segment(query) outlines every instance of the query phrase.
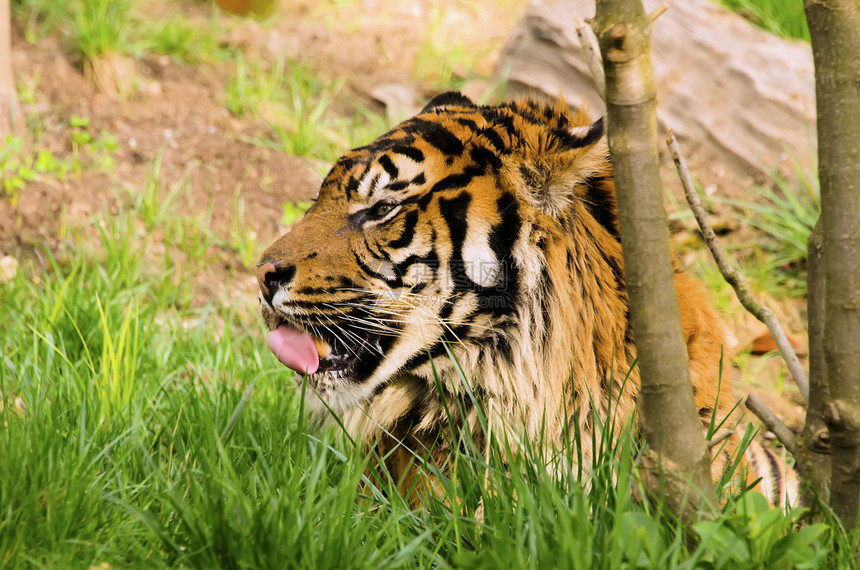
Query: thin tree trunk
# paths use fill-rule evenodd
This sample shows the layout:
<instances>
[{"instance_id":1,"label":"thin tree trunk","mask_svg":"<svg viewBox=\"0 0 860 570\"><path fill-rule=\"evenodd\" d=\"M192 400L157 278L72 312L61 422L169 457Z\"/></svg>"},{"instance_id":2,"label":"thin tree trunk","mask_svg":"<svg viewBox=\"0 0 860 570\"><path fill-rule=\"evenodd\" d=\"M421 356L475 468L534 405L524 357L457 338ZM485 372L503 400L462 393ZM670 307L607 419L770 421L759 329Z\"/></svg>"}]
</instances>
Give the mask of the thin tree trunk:
<instances>
[{"instance_id":1,"label":"thin tree trunk","mask_svg":"<svg viewBox=\"0 0 860 570\"><path fill-rule=\"evenodd\" d=\"M827 381L826 360L824 348L824 313L826 305L825 297L824 276L822 265L822 228L820 218L808 240L808 312L809 364L809 395L805 423L802 433L796 441L795 457L799 468L810 487L806 488L826 502L829 497L829 486L831 467L829 432L823 418L823 410L830 398ZM803 503L807 505L815 505L814 496L804 496Z\"/></svg>"},{"instance_id":2,"label":"thin tree trunk","mask_svg":"<svg viewBox=\"0 0 860 570\"><path fill-rule=\"evenodd\" d=\"M815 67L818 122L819 173L822 195L823 265L826 306L823 335L831 402L824 409L824 418L829 427L832 450L831 505L848 529L856 525L860 500L860 347L860 222L860 83L860 4L855 0L806 0L805 7L811 37Z\"/></svg>"},{"instance_id":3,"label":"thin tree trunk","mask_svg":"<svg viewBox=\"0 0 860 570\"><path fill-rule=\"evenodd\" d=\"M6 135L11 134L26 138L27 133L25 120L18 97L14 77L11 58L11 23L10 0L0 0L0 143Z\"/></svg>"},{"instance_id":4,"label":"thin tree trunk","mask_svg":"<svg viewBox=\"0 0 860 570\"><path fill-rule=\"evenodd\" d=\"M678 501L686 500L689 506L697 509L714 498L710 472L710 458L695 408L686 349L679 315L659 168L656 108L656 91L650 57L650 37L651 21L639 0L597 0L595 26L605 67L608 137L617 189L625 274L641 378L641 389L638 400L642 433L652 449L656 451L662 474L669 475L658 482L663 497L676 513L689 520L691 511Z\"/></svg>"}]
</instances>

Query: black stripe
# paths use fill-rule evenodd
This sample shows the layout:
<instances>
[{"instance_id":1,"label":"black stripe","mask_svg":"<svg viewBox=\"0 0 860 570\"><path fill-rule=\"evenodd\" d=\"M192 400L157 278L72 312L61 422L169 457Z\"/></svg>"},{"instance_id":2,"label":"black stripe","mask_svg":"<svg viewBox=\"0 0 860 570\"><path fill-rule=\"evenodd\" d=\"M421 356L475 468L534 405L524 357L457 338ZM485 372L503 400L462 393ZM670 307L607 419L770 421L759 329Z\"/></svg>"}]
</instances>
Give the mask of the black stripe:
<instances>
[{"instance_id":1,"label":"black stripe","mask_svg":"<svg viewBox=\"0 0 860 570\"><path fill-rule=\"evenodd\" d=\"M396 192L404 189L410 185L410 181L400 180L399 181L391 182L385 186L387 191Z\"/></svg>"},{"instance_id":2,"label":"black stripe","mask_svg":"<svg viewBox=\"0 0 860 570\"><path fill-rule=\"evenodd\" d=\"M472 101L461 93L456 91L450 91L435 95L425 106L420 113L425 113L436 109L440 109L451 106L473 108L477 106Z\"/></svg>"},{"instance_id":3,"label":"black stripe","mask_svg":"<svg viewBox=\"0 0 860 570\"><path fill-rule=\"evenodd\" d=\"M424 127L425 131L422 134L423 139L429 144L447 156L456 156L461 154L464 150L464 144L453 133L438 123L432 123L428 121L415 120L415 128Z\"/></svg>"},{"instance_id":4,"label":"black stripe","mask_svg":"<svg viewBox=\"0 0 860 570\"><path fill-rule=\"evenodd\" d=\"M388 247L397 249L405 247L411 243L414 235L418 219L418 209L412 209L403 216L403 228L399 237L393 241L388 243Z\"/></svg>"},{"instance_id":5,"label":"black stripe","mask_svg":"<svg viewBox=\"0 0 860 570\"><path fill-rule=\"evenodd\" d=\"M452 300L448 298L439 313L439 318L444 320L450 317L453 312L454 304Z\"/></svg>"},{"instance_id":6,"label":"black stripe","mask_svg":"<svg viewBox=\"0 0 860 570\"><path fill-rule=\"evenodd\" d=\"M406 156L415 162L420 163L424 161L424 156L423 152L419 149L412 146L398 146L391 148L392 152Z\"/></svg>"},{"instance_id":7,"label":"black stripe","mask_svg":"<svg viewBox=\"0 0 860 570\"><path fill-rule=\"evenodd\" d=\"M602 117L590 125L588 129L584 135L573 135L568 129L557 129L556 133L566 146L573 148L577 148L586 147L598 141L604 135L604 123Z\"/></svg>"},{"instance_id":8,"label":"black stripe","mask_svg":"<svg viewBox=\"0 0 860 570\"><path fill-rule=\"evenodd\" d=\"M623 291L626 286L623 273L618 259L611 257L605 249L598 247L596 249L604 263L609 267L612 272L615 283L613 288L617 291Z\"/></svg>"},{"instance_id":9,"label":"black stripe","mask_svg":"<svg viewBox=\"0 0 860 570\"><path fill-rule=\"evenodd\" d=\"M353 194L357 191L359 184L359 180L353 175L351 175L348 180L346 184L344 185L345 191L347 198L351 198Z\"/></svg>"},{"instance_id":10,"label":"black stripe","mask_svg":"<svg viewBox=\"0 0 860 570\"><path fill-rule=\"evenodd\" d=\"M541 272L541 285L538 291L540 308L542 314L543 326L541 334L541 339L544 346L548 344L551 331L552 315L552 309L553 301L551 292L554 291L553 283L545 265Z\"/></svg>"},{"instance_id":11,"label":"black stripe","mask_svg":"<svg viewBox=\"0 0 860 570\"><path fill-rule=\"evenodd\" d=\"M448 227L450 239L453 249L452 260L459 259L462 263L462 247L465 239L468 226L467 218L468 208L472 198L468 192L463 191L453 198L449 199L442 197L439 198L439 209Z\"/></svg>"},{"instance_id":12,"label":"black stripe","mask_svg":"<svg viewBox=\"0 0 860 570\"><path fill-rule=\"evenodd\" d=\"M326 288L318 287L304 287L296 290L295 293L301 295L331 295L337 293L340 289L337 287L330 287Z\"/></svg>"},{"instance_id":13,"label":"black stripe","mask_svg":"<svg viewBox=\"0 0 860 570\"><path fill-rule=\"evenodd\" d=\"M399 171L393 163L388 155L383 154L378 158L378 162L389 176L391 179L395 179L398 177Z\"/></svg>"},{"instance_id":14,"label":"black stripe","mask_svg":"<svg viewBox=\"0 0 860 570\"><path fill-rule=\"evenodd\" d=\"M371 180L370 184L367 186L368 190L368 195L370 195L376 188L378 184L380 177L380 173L376 173Z\"/></svg>"},{"instance_id":15,"label":"black stripe","mask_svg":"<svg viewBox=\"0 0 860 570\"><path fill-rule=\"evenodd\" d=\"M761 445L761 449L763 450L769 461L771 473L774 481L773 490L774 496L770 497L772 504L779 504L782 492L782 475L779 468L779 465L773 453L768 449Z\"/></svg>"},{"instance_id":16,"label":"black stripe","mask_svg":"<svg viewBox=\"0 0 860 570\"><path fill-rule=\"evenodd\" d=\"M429 346L415 354L407 360L404 366L407 370L412 370L419 366L427 363L431 359L447 356L446 344L451 345L461 338L465 338L469 331L469 325L460 325L452 328L451 333L445 333L441 338L436 340Z\"/></svg>"},{"instance_id":17,"label":"black stripe","mask_svg":"<svg viewBox=\"0 0 860 570\"><path fill-rule=\"evenodd\" d=\"M429 192L434 193L454 188L466 186L471 183L474 178L483 174L483 169L476 167L468 167L461 173L449 175L435 183Z\"/></svg>"},{"instance_id":18,"label":"black stripe","mask_svg":"<svg viewBox=\"0 0 860 570\"><path fill-rule=\"evenodd\" d=\"M455 121L460 124L476 132L480 131L480 128L477 123L473 120L468 118L462 117L458 117Z\"/></svg>"},{"instance_id":19,"label":"black stripe","mask_svg":"<svg viewBox=\"0 0 860 570\"><path fill-rule=\"evenodd\" d=\"M496 341L494 352L495 356L507 362L512 362L513 349L510 343L510 340L505 332L495 335Z\"/></svg>"},{"instance_id":20,"label":"black stripe","mask_svg":"<svg viewBox=\"0 0 860 570\"><path fill-rule=\"evenodd\" d=\"M362 171L359 175L355 177L356 179L356 186L355 190L357 191L358 187L367 175L370 169L371 163L366 163Z\"/></svg>"},{"instance_id":21,"label":"black stripe","mask_svg":"<svg viewBox=\"0 0 860 570\"><path fill-rule=\"evenodd\" d=\"M513 194L505 193L497 201L497 207L502 221L491 229L488 242L496 257L501 264L499 279L493 288L482 292L482 298L487 298L487 305L493 314L498 316L511 314L516 308L516 302L519 292L519 269L512 255L513 246L518 238L521 221L519 213L519 204Z\"/></svg>"},{"instance_id":22,"label":"black stripe","mask_svg":"<svg viewBox=\"0 0 860 570\"><path fill-rule=\"evenodd\" d=\"M486 129L481 132L481 136L490 144L495 148L497 152L504 152L507 150L507 146L501 136L493 129Z\"/></svg>"},{"instance_id":23,"label":"black stripe","mask_svg":"<svg viewBox=\"0 0 860 570\"><path fill-rule=\"evenodd\" d=\"M355 252L353 252L353 256L360 269L368 275L375 278L383 281L391 287L395 288L403 286L402 280L399 276L403 274L395 272L395 277L394 279L374 271L362 261L359 255Z\"/></svg>"},{"instance_id":24,"label":"black stripe","mask_svg":"<svg viewBox=\"0 0 860 570\"><path fill-rule=\"evenodd\" d=\"M394 266L394 272L399 278L406 274L411 266L417 263L421 263L427 265L432 272L432 276L427 276L431 279L435 279L437 275L439 265L435 250L431 250L431 252L426 256L411 255L401 262Z\"/></svg>"},{"instance_id":25,"label":"black stripe","mask_svg":"<svg viewBox=\"0 0 860 570\"><path fill-rule=\"evenodd\" d=\"M371 350L370 358L360 358L352 375L354 379L362 380L368 378L373 375L376 370L385 360L385 358L380 358ZM399 336L389 335L382 335L379 340L381 351L383 355L388 354ZM397 325L389 323L393 327L397 328Z\"/></svg>"},{"instance_id":26,"label":"black stripe","mask_svg":"<svg viewBox=\"0 0 860 570\"><path fill-rule=\"evenodd\" d=\"M521 222L519 212L519 204L515 196L510 193L504 193L497 201L497 208L501 218L500 223L494 226L491 230L488 242L497 259L502 260L509 256L516 240L519 234L519 229Z\"/></svg>"},{"instance_id":27,"label":"black stripe","mask_svg":"<svg viewBox=\"0 0 860 570\"><path fill-rule=\"evenodd\" d=\"M369 242L367 233L362 232L361 234L365 248L373 257L379 259L385 257L382 251L377 248L375 243L371 243Z\"/></svg>"},{"instance_id":28,"label":"black stripe","mask_svg":"<svg viewBox=\"0 0 860 570\"><path fill-rule=\"evenodd\" d=\"M484 168L488 166L495 170L499 170L502 166L502 162L496 153L484 147L479 146L471 149L470 154L471 159L477 164Z\"/></svg>"},{"instance_id":29,"label":"black stripe","mask_svg":"<svg viewBox=\"0 0 860 570\"><path fill-rule=\"evenodd\" d=\"M607 178L603 176L597 177L589 177L583 183L586 188L585 198L582 200L589 214L616 240L620 240L620 236L618 227L616 199L613 193L601 185Z\"/></svg>"}]
</instances>

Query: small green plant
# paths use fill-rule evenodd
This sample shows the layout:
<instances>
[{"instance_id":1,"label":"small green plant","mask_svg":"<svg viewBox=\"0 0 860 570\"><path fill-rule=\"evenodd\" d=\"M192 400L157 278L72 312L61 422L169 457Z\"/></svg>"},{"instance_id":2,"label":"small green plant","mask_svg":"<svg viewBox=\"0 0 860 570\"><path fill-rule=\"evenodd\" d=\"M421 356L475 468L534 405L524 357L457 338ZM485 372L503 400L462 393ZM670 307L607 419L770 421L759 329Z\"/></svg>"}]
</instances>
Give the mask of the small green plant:
<instances>
[{"instance_id":1,"label":"small green plant","mask_svg":"<svg viewBox=\"0 0 860 570\"><path fill-rule=\"evenodd\" d=\"M714 521L699 521L693 528L701 542L697 555L699 564L711 568L735 567L754 568L817 568L823 566L828 556L828 546L832 541L827 524L804 524L798 531L794 529L805 513L806 509L792 508L786 513L769 506L764 496L754 492L747 492L731 504L729 512L721 519Z\"/></svg>"},{"instance_id":2,"label":"small green plant","mask_svg":"<svg viewBox=\"0 0 860 570\"><path fill-rule=\"evenodd\" d=\"M30 153L25 153L23 149L23 140L19 137L7 135L0 151L0 179L2 183L3 193L7 195L13 205L17 204L18 194L25 187L27 183L35 181L40 174L60 179L64 179L72 167L67 161L58 159L50 152L46 150L41 150L34 156Z\"/></svg>"},{"instance_id":3,"label":"small green plant","mask_svg":"<svg viewBox=\"0 0 860 570\"><path fill-rule=\"evenodd\" d=\"M2 184L4 192L9 196L13 205L17 203L18 192L25 186L26 182L35 180L36 172L22 159L23 149L23 138L7 134L0 149L0 176L2 176Z\"/></svg>"},{"instance_id":4,"label":"small green plant","mask_svg":"<svg viewBox=\"0 0 860 570\"><path fill-rule=\"evenodd\" d=\"M72 115L69 119L69 124L72 130L70 135L73 153L73 167L76 174L80 174L83 167L82 161L85 157L93 162L101 171L109 171L116 165L112 155L118 150L118 143L116 137L103 128L97 137L90 132L90 119L82 116Z\"/></svg>"},{"instance_id":5,"label":"small green plant","mask_svg":"<svg viewBox=\"0 0 860 570\"><path fill-rule=\"evenodd\" d=\"M224 244L210 229L210 222L212 217L213 205L210 203L201 215L187 216L171 216L165 220L165 230L168 234L170 242L180 250L189 259L201 262L207 258L207 254L215 247Z\"/></svg>"}]
</instances>

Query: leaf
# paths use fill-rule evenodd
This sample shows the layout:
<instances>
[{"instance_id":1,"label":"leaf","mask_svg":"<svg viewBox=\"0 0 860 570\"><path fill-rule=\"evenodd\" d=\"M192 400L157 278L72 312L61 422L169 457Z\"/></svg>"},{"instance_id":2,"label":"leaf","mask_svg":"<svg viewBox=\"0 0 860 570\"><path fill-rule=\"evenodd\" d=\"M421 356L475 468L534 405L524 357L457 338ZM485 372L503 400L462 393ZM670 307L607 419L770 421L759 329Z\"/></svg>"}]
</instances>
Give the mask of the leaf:
<instances>
[{"instance_id":1,"label":"leaf","mask_svg":"<svg viewBox=\"0 0 860 570\"><path fill-rule=\"evenodd\" d=\"M46 150L42 150L38 154L34 162L34 167L37 172L45 173L45 174L53 172L57 169L58 162L52 154L52 153Z\"/></svg>"},{"instance_id":2,"label":"leaf","mask_svg":"<svg viewBox=\"0 0 860 570\"><path fill-rule=\"evenodd\" d=\"M85 129L90 125L90 121L87 117L72 115L69 120L70 125L75 128Z\"/></svg>"}]
</instances>

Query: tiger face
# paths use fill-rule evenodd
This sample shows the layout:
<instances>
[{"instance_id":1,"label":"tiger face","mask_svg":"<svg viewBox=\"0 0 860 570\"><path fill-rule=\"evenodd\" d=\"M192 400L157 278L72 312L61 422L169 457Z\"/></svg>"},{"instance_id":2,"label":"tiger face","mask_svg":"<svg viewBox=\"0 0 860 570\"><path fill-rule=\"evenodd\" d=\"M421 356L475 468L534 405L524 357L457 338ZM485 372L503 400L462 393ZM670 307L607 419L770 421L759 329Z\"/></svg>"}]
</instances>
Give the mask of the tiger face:
<instances>
[{"instance_id":1,"label":"tiger face","mask_svg":"<svg viewBox=\"0 0 860 570\"><path fill-rule=\"evenodd\" d=\"M449 376L456 360L472 369L482 354L509 355L515 351L539 358L513 331L522 328L530 312L521 306L542 278L538 261L547 259L545 249L574 198L571 189L599 173L606 163L601 121L590 125L574 125L560 108L528 104L479 107L457 93L438 96L419 114L368 145L351 151L337 162L322 183L317 200L301 221L263 253L257 271L263 317L270 330L268 343L282 363L300 373L307 372L309 385L326 406L339 414L366 403L399 376L420 377L428 382ZM526 326L548 327L542 316Z\"/></svg>"}]
</instances>

